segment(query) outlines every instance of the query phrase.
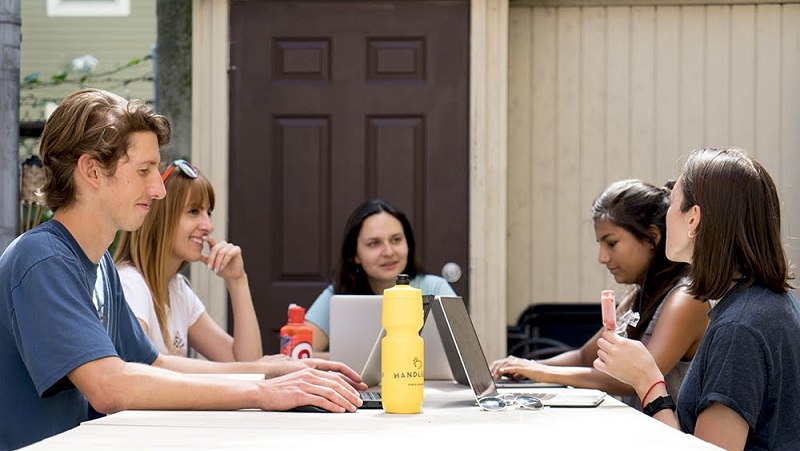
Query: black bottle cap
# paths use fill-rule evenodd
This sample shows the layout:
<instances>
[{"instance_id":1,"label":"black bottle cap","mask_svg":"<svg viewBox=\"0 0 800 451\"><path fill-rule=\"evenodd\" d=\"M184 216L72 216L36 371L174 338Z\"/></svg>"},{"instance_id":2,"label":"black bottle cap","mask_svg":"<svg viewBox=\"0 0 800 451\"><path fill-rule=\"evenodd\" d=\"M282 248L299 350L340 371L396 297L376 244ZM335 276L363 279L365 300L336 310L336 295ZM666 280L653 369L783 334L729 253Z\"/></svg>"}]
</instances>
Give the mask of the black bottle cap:
<instances>
[{"instance_id":1,"label":"black bottle cap","mask_svg":"<svg viewBox=\"0 0 800 451\"><path fill-rule=\"evenodd\" d=\"M402 274L398 274L396 281L396 285L408 285L410 284L410 280L408 274L404 274L400 273Z\"/></svg>"}]
</instances>

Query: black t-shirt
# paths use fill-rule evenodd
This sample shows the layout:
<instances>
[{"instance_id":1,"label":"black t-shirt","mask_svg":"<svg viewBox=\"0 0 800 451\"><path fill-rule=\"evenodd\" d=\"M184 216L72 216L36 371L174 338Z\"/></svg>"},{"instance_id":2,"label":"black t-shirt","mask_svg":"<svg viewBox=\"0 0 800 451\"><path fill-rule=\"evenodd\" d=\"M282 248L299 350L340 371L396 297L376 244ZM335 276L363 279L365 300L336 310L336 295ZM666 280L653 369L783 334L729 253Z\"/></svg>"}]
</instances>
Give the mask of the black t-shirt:
<instances>
[{"instance_id":1,"label":"black t-shirt","mask_svg":"<svg viewBox=\"0 0 800 451\"><path fill-rule=\"evenodd\" d=\"M681 429L687 433L694 433L698 415L715 401L733 410L746 420L750 427L745 449L794 450L800 449L800 429L796 426L800 413L800 348L796 338L800 329L800 301L791 293L779 294L761 286L752 286L743 290L738 286L727 295L709 312L710 324L689 369L680 392L677 411Z\"/></svg>"}]
</instances>

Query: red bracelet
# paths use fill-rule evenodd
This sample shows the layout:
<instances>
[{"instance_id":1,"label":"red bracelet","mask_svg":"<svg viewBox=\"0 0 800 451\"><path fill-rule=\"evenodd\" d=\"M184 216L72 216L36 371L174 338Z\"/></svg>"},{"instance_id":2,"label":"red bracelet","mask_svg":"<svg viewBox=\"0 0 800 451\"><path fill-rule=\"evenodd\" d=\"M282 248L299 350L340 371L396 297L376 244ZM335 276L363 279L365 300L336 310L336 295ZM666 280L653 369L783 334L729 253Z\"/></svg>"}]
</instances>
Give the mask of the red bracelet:
<instances>
[{"instance_id":1,"label":"red bracelet","mask_svg":"<svg viewBox=\"0 0 800 451\"><path fill-rule=\"evenodd\" d=\"M641 400L642 404L642 409L644 409L645 404L645 400L653 389L659 384L664 384L666 389L666 384L665 380L659 380L652 384L644 396L643 396Z\"/></svg>"}]
</instances>

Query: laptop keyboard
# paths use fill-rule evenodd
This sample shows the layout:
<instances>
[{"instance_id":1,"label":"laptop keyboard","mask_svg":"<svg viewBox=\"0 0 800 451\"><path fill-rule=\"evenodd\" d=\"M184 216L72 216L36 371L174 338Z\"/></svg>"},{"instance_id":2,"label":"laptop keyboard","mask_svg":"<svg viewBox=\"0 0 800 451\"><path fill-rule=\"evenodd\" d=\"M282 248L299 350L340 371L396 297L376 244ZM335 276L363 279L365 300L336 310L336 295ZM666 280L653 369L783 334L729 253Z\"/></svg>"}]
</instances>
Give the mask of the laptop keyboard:
<instances>
[{"instance_id":1,"label":"laptop keyboard","mask_svg":"<svg viewBox=\"0 0 800 451\"><path fill-rule=\"evenodd\" d=\"M361 408L368 409L382 409L381 395L379 392L369 391L360 391L360 396L363 402Z\"/></svg>"}]
</instances>

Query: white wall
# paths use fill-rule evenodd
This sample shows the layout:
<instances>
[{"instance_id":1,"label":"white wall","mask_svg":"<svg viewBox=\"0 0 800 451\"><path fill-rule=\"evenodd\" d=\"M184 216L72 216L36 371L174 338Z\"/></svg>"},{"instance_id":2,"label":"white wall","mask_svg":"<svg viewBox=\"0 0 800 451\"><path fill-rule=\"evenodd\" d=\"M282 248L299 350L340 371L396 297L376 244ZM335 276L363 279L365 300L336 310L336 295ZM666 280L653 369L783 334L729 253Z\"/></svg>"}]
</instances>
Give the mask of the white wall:
<instances>
[{"instance_id":1,"label":"white wall","mask_svg":"<svg viewBox=\"0 0 800 451\"><path fill-rule=\"evenodd\" d=\"M784 232L790 260L800 262L800 195L797 184L800 179L800 4L665 6L528 6L511 4L509 40L508 322L512 324L527 304L543 302L597 302L602 288L616 288L611 277L596 260L597 247L590 219L590 202L612 181L633 176L658 184L679 175L683 156L696 147L733 145L749 149L775 177L784 206Z\"/></svg>"}]
</instances>

